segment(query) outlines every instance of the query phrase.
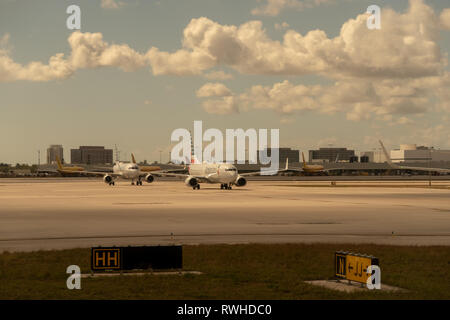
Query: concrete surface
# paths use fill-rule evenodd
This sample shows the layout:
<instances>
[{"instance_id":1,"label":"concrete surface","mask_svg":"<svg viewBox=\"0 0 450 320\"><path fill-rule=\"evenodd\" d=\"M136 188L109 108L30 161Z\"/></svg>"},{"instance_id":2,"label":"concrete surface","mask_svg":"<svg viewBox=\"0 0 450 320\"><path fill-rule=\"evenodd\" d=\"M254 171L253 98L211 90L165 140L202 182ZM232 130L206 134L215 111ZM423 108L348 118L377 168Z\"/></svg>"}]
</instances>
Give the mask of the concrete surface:
<instances>
[{"instance_id":1,"label":"concrete surface","mask_svg":"<svg viewBox=\"0 0 450 320\"><path fill-rule=\"evenodd\" d=\"M369 290L364 284L353 282L349 283L349 281L345 280L339 280L341 281L333 280L315 280L313 281L304 281L307 283L318 286L324 287L324 288L346 292L364 291ZM381 288L378 290L385 291L405 291L407 290L397 287L388 285L381 283ZM375 290L377 289L372 289Z\"/></svg>"},{"instance_id":2,"label":"concrete surface","mask_svg":"<svg viewBox=\"0 0 450 320\"><path fill-rule=\"evenodd\" d=\"M401 245L450 245L450 181L435 182L436 189L429 189L425 181L409 182L348 182L338 182L336 187L331 187L329 182L281 181L250 181L246 187L221 190L218 185L203 185L200 190L193 190L185 186L182 181L159 181L141 186L132 186L126 181L119 181L114 187L108 186L99 179L53 179L0 179L0 251L21 251L114 245L225 243L324 242L347 243L371 243Z\"/></svg>"},{"instance_id":3,"label":"concrete surface","mask_svg":"<svg viewBox=\"0 0 450 320\"><path fill-rule=\"evenodd\" d=\"M116 272L94 273L82 274L81 273L80 278L96 278L107 277L128 276L157 276L178 275L178 276L185 275L201 275L204 273L197 271L183 271L179 270L181 271L169 271L147 272Z\"/></svg>"}]
</instances>

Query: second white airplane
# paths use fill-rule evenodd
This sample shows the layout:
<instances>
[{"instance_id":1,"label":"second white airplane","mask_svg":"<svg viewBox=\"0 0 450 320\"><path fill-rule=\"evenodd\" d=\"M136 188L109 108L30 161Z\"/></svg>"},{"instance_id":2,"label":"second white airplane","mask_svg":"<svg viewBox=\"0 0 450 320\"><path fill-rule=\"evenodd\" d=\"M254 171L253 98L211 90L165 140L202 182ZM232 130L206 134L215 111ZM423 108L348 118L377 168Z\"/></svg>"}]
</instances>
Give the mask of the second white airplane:
<instances>
[{"instance_id":1,"label":"second white airplane","mask_svg":"<svg viewBox=\"0 0 450 320\"><path fill-rule=\"evenodd\" d=\"M147 172L142 172L137 164L133 163L117 161L113 167L113 172L106 172L80 171L76 173L78 174L92 176L103 176L103 180L106 184L111 185L115 185L115 182L118 178L130 180L132 185L142 185L143 181L146 181L147 183L151 183L154 181L154 177L151 173Z\"/></svg>"}]
</instances>

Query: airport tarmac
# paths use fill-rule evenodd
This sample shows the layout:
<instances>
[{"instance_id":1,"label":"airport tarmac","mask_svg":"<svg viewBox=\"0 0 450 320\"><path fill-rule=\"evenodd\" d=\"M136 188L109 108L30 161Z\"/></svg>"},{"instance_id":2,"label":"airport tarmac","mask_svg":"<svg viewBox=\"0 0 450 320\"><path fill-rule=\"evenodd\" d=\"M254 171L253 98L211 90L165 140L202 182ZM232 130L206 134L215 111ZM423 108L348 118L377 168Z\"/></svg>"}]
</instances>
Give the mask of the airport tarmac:
<instances>
[{"instance_id":1,"label":"airport tarmac","mask_svg":"<svg viewBox=\"0 0 450 320\"><path fill-rule=\"evenodd\" d=\"M101 179L46 178L42 179L0 179L0 251L26 251L44 249L58 249L95 246L128 245L223 243L325 242L340 243L368 243L402 245L450 245L450 181L433 182L433 188L429 188L426 181L338 181L336 186L331 186L329 181L249 181L246 187L220 191L219 185L202 184L200 191L185 187L184 181L159 181L141 186L131 186L129 181L120 181L114 186L105 185Z\"/></svg>"}]
</instances>

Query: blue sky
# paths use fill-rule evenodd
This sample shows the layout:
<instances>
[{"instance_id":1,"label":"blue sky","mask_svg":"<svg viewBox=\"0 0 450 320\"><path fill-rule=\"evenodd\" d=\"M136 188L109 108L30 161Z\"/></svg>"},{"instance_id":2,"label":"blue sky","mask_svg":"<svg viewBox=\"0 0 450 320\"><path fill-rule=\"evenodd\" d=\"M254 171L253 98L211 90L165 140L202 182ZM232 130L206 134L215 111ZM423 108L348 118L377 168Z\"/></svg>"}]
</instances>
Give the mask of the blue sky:
<instances>
[{"instance_id":1,"label":"blue sky","mask_svg":"<svg viewBox=\"0 0 450 320\"><path fill-rule=\"evenodd\" d=\"M43 152L49 144L64 144L66 160L70 149L83 145L119 146L123 155L132 152L140 159L159 160L159 150L164 150L163 159L167 162L171 132L177 128L191 128L194 120L203 120L204 127L224 128L280 128L281 144L305 150L329 145L353 147L360 151L376 149L376 139L383 138L391 147L403 143L432 144L442 148L450 148L448 53L450 49L450 31L447 27L445 9L450 7L449 1L365 1L337 0L317 5L300 6L315 2L297 0L296 6L280 8L275 14L255 14L255 8L265 8L267 1L206 0L116 1L117 8L108 8L99 1L43 1L5 0L0 3L0 38L3 52L0 56L0 162L37 162L37 149ZM124 58L119 54L118 62L95 63L87 67L73 61L68 40L74 31L66 29L66 7L77 3L81 8L81 40L88 34L100 33L107 46L124 44L143 61L138 67L126 72L122 70ZM350 51L352 46L365 50L371 45L355 34L363 29L357 20L348 23L357 31L342 37L341 26L364 13L371 3L382 7L382 28L378 33L367 31L374 46L389 48L394 33L383 30L395 30L406 45L362 56ZM192 61L191 56L172 64L171 70L156 74L157 67L166 67L167 63L158 61L180 49L189 54L197 50L210 56L216 53L214 66L202 63L194 65L186 72L179 71ZM287 32L304 37L312 30L322 30L326 35L326 46L311 39L301 39L292 47L258 50L269 41L282 42ZM53 73L42 81L43 74L49 69L37 70L27 67L30 62L40 62L45 66L56 53L64 53L64 62L73 70L68 74ZM196 43L190 47L183 46L183 30L197 31L205 27L211 34L210 43ZM244 55L233 52L228 43L239 43L248 35L250 39ZM298 45L305 46L310 51L304 61L297 61L292 49ZM260 30L255 24L241 29L250 21L261 21L264 37L250 37L251 33ZM251 60L264 55L261 68ZM152 56L145 54L152 46L159 51ZM334 56L343 58L339 65L332 62ZM199 96L199 88L204 88L207 96ZM422 16L429 7L434 15ZM210 75L219 71L227 76L221 77ZM420 9L408 14L410 5ZM361 61L365 61L371 68L362 67ZM426 30L418 37L416 30ZM84 58L94 53L83 53ZM202 17L208 19L192 21Z\"/></svg>"}]
</instances>

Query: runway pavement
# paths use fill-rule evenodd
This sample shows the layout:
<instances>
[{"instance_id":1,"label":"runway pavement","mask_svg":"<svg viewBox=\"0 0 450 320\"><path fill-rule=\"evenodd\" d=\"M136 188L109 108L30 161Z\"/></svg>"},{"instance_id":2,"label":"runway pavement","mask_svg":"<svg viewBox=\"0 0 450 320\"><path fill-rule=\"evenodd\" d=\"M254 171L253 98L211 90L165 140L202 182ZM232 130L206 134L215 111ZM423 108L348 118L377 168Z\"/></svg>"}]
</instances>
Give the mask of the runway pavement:
<instances>
[{"instance_id":1,"label":"runway pavement","mask_svg":"<svg viewBox=\"0 0 450 320\"><path fill-rule=\"evenodd\" d=\"M126 181L120 181L114 187L108 186L99 179L68 179L49 178L45 179L0 179L0 251L21 251L114 245L226 243L269 242L314 242L369 243L405 245L450 245L450 181L433 182L435 188L427 188L427 181L356 181L339 181L333 188L328 181L317 182L303 181L249 181L247 186L230 190L220 190L218 185L203 185L200 190L193 190L185 186L183 181L159 181L141 186L132 186Z\"/></svg>"}]
</instances>

